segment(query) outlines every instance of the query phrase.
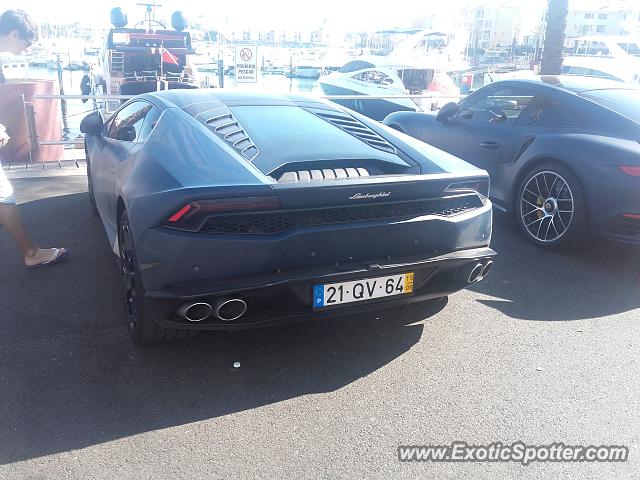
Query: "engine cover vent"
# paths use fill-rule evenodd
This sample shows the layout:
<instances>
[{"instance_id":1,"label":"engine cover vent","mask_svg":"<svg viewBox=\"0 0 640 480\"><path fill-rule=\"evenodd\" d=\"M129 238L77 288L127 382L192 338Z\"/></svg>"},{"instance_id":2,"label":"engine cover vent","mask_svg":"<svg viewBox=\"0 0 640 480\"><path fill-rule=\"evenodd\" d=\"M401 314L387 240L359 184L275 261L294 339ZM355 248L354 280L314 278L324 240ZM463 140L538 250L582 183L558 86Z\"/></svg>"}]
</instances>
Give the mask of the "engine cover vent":
<instances>
[{"instance_id":1,"label":"engine cover vent","mask_svg":"<svg viewBox=\"0 0 640 480\"><path fill-rule=\"evenodd\" d=\"M294 183L331 180L340 179L359 178L369 176L369 172L363 168L346 168L342 169L333 169L313 170L291 171L283 173L278 180L278 183Z\"/></svg>"},{"instance_id":2,"label":"engine cover vent","mask_svg":"<svg viewBox=\"0 0 640 480\"><path fill-rule=\"evenodd\" d=\"M393 154L397 154L396 148L380 135L363 123L347 114L336 112L330 112L318 109L307 109L312 113L366 143L373 148Z\"/></svg>"},{"instance_id":3,"label":"engine cover vent","mask_svg":"<svg viewBox=\"0 0 640 480\"><path fill-rule=\"evenodd\" d=\"M254 160L260 152L258 148L251 139L246 132L232 114L229 112L214 117L206 121L206 125L216 133L218 137L224 141L246 159L250 161Z\"/></svg>"}]
</instances>

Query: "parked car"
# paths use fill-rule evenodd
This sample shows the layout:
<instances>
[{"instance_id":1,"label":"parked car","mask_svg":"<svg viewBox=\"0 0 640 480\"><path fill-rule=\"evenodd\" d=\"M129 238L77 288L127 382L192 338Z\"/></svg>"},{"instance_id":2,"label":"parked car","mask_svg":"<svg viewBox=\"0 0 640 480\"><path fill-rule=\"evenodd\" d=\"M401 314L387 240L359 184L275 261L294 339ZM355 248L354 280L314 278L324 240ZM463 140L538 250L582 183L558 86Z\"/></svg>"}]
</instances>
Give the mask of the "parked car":
<instances>
[{"instance_id":1,"label":"parked car","mask_svg":"<svg viewBox=\"0 0 640 480\"><path fill-rule=\"evenodd\" d=\"M436 114L400 112L389 115L383 123L444 150L488 171L491 178L490 196L497 208L514 213L523 232L536 245L552 248L573 245L585 239L585 234L591 232L624 242L640 244L640 91L613 81L589 78L560 76L499 81L483 87L457 104L448 104Z\"/></svg>"},{"instance_id":2,"label":"parked car","mask_svg":"<svg viewBox=\"0 0 640 480\"><path fill-rule=\"evenodd\" d=\"M492 219L487 172L333 103L302 97L195 90L176 90L141 95L123 105L105 123L98 111L83 119L88 170L89 196L121 265L128 324L134 339L142 344L180 338L203 329L238 329L338 316L445 296L483 278L490 270L495 252L489 248Z\"/></svg>"}]
</instances>

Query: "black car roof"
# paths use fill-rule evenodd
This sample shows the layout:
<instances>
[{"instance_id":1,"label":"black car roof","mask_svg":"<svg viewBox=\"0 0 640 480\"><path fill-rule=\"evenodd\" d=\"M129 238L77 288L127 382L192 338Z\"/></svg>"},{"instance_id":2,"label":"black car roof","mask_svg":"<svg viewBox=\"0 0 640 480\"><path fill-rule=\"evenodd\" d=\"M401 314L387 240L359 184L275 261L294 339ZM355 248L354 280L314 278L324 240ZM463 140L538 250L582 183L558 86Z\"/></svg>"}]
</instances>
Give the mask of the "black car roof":
<instances>
[{"instance_id":1,"label":"black car roof","mask_svg":"<svg viewBox=\"0 0 640 480\"><path fill-rule=\"evenodd\" d=\"M176 89L149 93L144 95L162 101L167 107L172 106L184 109L194 104L212 102L220 103L229 106L254 105L291 105L291 106L303 104L307 105L316 104L313 106L327 106L327 103L319 99L307 96L291 94L279 94L260 92L216 89Z\"/></svg>"},{"instance_id":2,"label":"black car roof","mask_svg":"<svg viewBox=\"0 0 640 480\"><path fill-rule=\"evenodd\" d=\"M231 147L240 155L267 174L288 163L310 160L360 160L365 158L405 167L410 165L398 155L398 151L385 136L343 110L338 106L321 99L307 96L231 90L207 89L183 89L148 93L141 96L152 102L164 104L166 108L179 109L207 128L210 132ZM287 135L287 148L283 150L282 135Z\"/></svg>"},{"instance_id":3,"label":"black car roof","mask_svg":"<svg viewBox=\"0 0 640 480\"><path fill-rule=\"evenodd\" d=\"M555 88L573 93L579 93L592 90L613 89L634 89L623 83L611 80L598 78L569 75L552 76L548 75L546 76L539 76L523 79L510 79L497 81L489 85L495 86L509 84L523 85L521 84L541 85Z\"/></svg>"}]
</instances>

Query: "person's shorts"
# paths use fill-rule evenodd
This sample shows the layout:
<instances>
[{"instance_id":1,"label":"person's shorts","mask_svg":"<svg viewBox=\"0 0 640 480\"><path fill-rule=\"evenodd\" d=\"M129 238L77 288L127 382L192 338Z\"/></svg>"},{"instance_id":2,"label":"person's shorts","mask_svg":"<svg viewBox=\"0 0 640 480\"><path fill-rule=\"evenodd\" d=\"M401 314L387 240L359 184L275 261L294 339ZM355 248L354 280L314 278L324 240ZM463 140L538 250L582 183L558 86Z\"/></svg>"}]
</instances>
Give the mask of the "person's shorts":
<instances>
[{"instance_id":1,"label":"person's shorts","mask_svg":"<svg viewBox=\"0 0 640 480\"><path fill-rule=\"evenodd\" d=\"M13 189L11 184L7 178L1 164L0 165L0 204L8 204L12 205L16 203L15 198L13 194Z\"/></svg>"}]
</instances>

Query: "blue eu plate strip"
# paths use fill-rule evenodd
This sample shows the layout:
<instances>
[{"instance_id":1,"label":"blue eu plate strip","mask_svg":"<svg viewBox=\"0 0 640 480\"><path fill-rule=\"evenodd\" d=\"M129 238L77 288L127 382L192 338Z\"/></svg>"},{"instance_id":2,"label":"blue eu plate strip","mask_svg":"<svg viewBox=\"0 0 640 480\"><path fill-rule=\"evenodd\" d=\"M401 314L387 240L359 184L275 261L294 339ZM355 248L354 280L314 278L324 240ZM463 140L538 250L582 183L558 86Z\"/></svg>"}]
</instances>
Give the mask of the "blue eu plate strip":
<instances>
[{"instance_id":1,"label":"blue eu plate strip","mask_svg":"<svg viewBox=\"0 0 640 480\"><path fill-rule=\"evenodd\" d=\"M314 308L316 308L324 306L324 286L322 285L317 285L315 286L314 287Z\"/></svg>"}]
</instances>

